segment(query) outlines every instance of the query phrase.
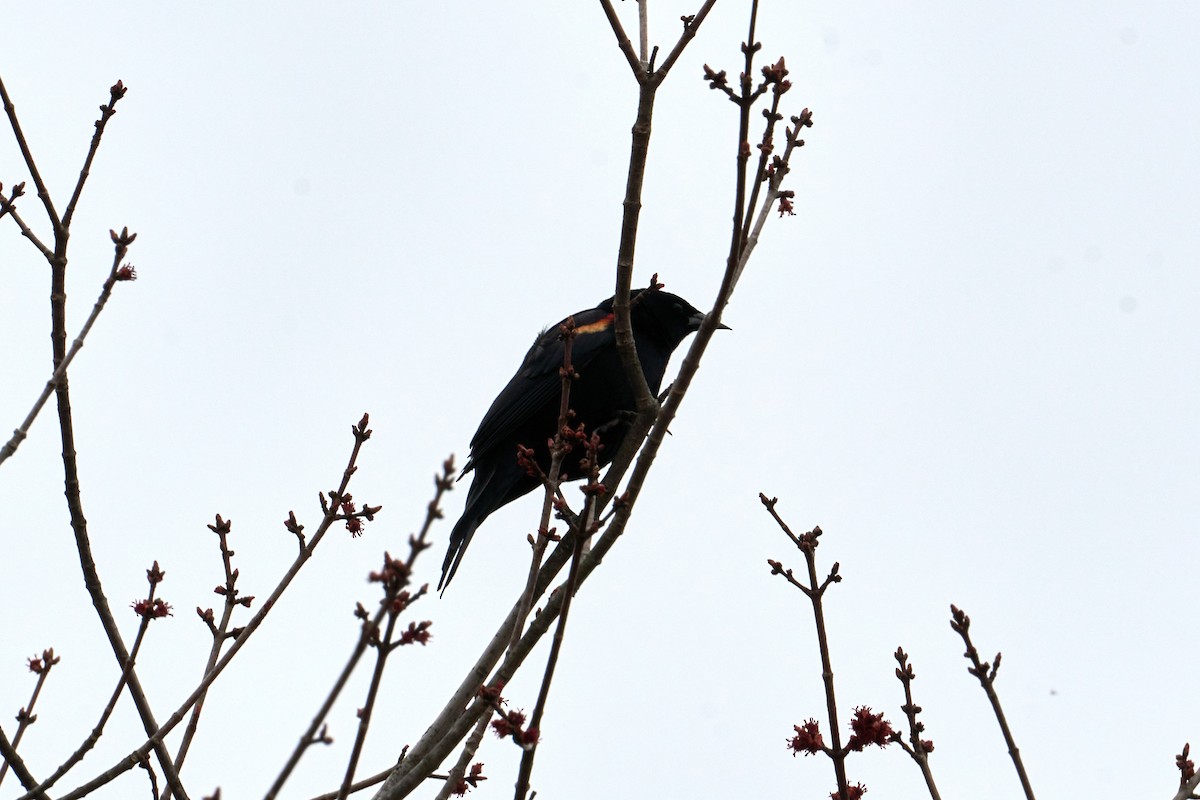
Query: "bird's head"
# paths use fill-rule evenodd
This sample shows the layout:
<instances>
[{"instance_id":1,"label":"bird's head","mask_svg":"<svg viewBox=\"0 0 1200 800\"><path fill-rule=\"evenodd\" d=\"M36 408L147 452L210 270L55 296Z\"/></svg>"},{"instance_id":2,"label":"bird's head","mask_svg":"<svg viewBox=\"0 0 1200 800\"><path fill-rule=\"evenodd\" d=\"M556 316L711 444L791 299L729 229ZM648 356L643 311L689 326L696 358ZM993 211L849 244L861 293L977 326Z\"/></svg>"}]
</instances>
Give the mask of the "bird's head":
<instances>
[{"instance_id":1,"label":"bird's head","mask_svg":"<svg viewBox=\"0 0 1200 800\"><path fill-rule=\"evenodd\" d=\"M631 318L635 332L643 332L663 342L672 350L689 334L697 331L707 318L705 314L677 295L658 289L638 289L631 292ZM718 329L730 329L725 324L719 324ZM611 298L604 303L610 307L614 299Z\"/></svg>"}]
</instances>

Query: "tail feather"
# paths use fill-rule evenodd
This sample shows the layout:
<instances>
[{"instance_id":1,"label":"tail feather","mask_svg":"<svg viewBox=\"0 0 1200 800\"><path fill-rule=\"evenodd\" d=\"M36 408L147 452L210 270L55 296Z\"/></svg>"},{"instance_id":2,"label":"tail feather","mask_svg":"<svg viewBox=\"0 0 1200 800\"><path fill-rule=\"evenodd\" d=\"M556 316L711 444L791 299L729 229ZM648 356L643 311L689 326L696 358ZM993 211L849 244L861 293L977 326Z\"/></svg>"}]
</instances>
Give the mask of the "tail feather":
<instances>
[{"instance_id":1,"label":"tail feather","mask_svg":"<svg viewBox=\"0 0 1200 800\"><path fill-rule=\"evenodd\" d=\"M475 532L482 520L471 514L464 513L453 529L449 541L449 546L443 563L442 574L437 590L443 594L455 574L470 542Z\"/></svg>"},{"instance_id":2,"label":"tail feather","mask_svg":"<svg viewBox=\"0 0 1200 800\"><path fill-rule=\"evenodd\" d=\"M510 487L504 483L506 476L497 477L495 466L478 468L472 460L467 468L474 468L474 476L463 513L451 532L448 549L443 563L442 574L437 590L443 594L454 576L476 530L491 513L503 503L503 499Z\"/></svg>"}]
</instances>

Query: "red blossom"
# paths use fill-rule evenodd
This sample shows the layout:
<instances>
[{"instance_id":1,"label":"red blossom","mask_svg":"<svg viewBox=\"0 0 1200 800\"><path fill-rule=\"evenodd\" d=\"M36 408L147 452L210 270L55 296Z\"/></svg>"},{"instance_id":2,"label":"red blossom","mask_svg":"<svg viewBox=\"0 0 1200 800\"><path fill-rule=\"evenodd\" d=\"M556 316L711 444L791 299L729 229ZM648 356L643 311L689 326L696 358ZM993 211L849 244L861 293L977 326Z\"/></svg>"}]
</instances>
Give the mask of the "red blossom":
<instances>
[{"instance_id":1,"label":"red blossom","mask_svg":"<svg viewBox=\"0 0 1200 800\"><path fill-rule=\"evenodd\" d=\"M477 695L494 703L504 702L501 696L501 692L504 686L503 682L498 682L493 686L480 686Z\"/></svg>"},{"instance_id":2,"label":"red blossom","mask_svg":"<svg viewBox=\"0 0 1200 800\"><path fill-rule=\"evenodd\" d=\"M133 265L127 264L120 267L115 274L115 279L118 281L135 281L137 277L136 269Z\"/></svg>"},{"instance_id":3,"label":"red blossom","mask_svg":"<svg viewBox=\"0 0 1200 800\"><path fill-rule=\"evenodd\" d=\"M788 747L793 750L793 756L800 753L813 754L821 751L823 747L823 741L818 722L811 718L802 725L793 726L796 733L788 742Z\"/></svg>"},{"instance_id":4,"label":"red blossom","mask_svg":"<svg viewBox=\"0 0 1200 800\"><path fill-rule=\"evenodd\" d=\"M856 783L855 785L847 787L848 800L861 800L862 796L867 792L867 787L861 783ZM834 792L830 794L831 800L842 800L840 792Z\"/></svg>"},{"instance_id":5,"label":"red blossom","mask_svg":"<svg viewBox=\"0 0 1200 800\"><path fill-rule=\"evenodd\" d=\"M536 454L533 449L518 444L517 449L517 461L519 466L525 471L528 476L537 478L541 476L542 472L536 460Z\"/></svg>"},{"instance_id":6,"label":"red blossom","mask_svg":"<svg viewBox=\"0 0 1200 800\"><path fill-rule=\"evenodd\" d=\"M515 733L519 735L525 722L525 715L520 711L513 710L508 712L502 716L498 717L491 722L491 727L498 738L505 738L511 736Z\"/></svg>"},{"instance_id":7,"label":"red blossom","mask_svg":"<svg viewBox=\"0 0 1200 800\"><path fill-rule=\"evenodd\" d=\"M478 762L473 764L468 774L458 780L451 792L458 796L465 795L467 791L478 786L483 781L487 780L487 777L482 774L483 766L483 762Z\"/></svg>"},{"instance_id":8,"label":"red blossom","mask_svg":"<svg viewBox=\"0 0 1200 800\"><path fill-rule=\"evenodd\" d=\"M154 599L153 601L143 600L136 601L130 605L136 614L146 619L151 619L164 617L173 614L171 606L161 599Z\"/></svg>"},{"instance_id":9,"label":"red blossom","mask_svg":"<svg viewBox=\"0 0 1200 800\"><path fill-rule=\"evenodd\" d=\"M855 708L853 717L850 724L853 733L847 744L850 750L860 751L869 745L875 745L883 747L890 743L893 732L890 723L883 719L883 713L873 714L870 707L861 706Z\"/></svg>"},{"instance_id":10,"label":"red blossom","mask_svg":"<svg viewBox=\"0 0 1200 800\"><path fill-rule=\"evenodd\" d=\"M410 574L408 566L404 560L391 557L389 553L385 551L383 568L379 572L371 571L368 577L369 582L377 582L385 584L385 587L399 588L407 584Z\"/></svg>"},{"instance_id":11,"label":"red blossom","mask_svg":"<svg viewBox=\"0 0 1200 800\"><path fill-rule=\"evenodd\" d=\"M1185 783L1193 778L1195 774L1195 763L1189 758L1190 750L1190 743L1185 743L1181 753L1176 756L1176 767L1180 771L1181 779L1181 786Z\"/></svg>"},{"instance_id":12,"label":"red blossom","mask_svg":"<svg viewBox=\"0 0 1200 800\"><path fill-rule=\"evenodd\" d=\"M41 656L28 659L28 667L31 672L39 675L47 671L62 659L55 656L53 648L49 648L44 650Z\"/></svg>"},{"instance_id":13,"label":"red blossom","mask_svg":"<svg viewBox=\"0 0 1200 800\"><path fill-rule=\"evenodd\" d=\"M407 645L416 642L422 645L426 645L431 637L428 628L432 625L432 621L423 621L419 623L410 622L408 628L399 636L398 643L401 645Z\"/></svg>"}]
</instances>

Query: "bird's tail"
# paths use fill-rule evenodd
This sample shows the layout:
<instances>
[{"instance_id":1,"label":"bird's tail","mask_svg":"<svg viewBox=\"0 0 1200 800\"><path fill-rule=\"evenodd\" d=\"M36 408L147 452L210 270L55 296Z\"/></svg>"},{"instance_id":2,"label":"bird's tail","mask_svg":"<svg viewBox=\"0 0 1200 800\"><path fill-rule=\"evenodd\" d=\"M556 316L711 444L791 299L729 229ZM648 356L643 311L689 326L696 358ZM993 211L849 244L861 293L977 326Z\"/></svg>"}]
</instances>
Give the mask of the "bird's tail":
<instances>
[{"instance_id":1,"label":"bird's tail","mask_svg":"<svg viewBox=\"0 0 1200 800\"><path fill-rule=\"evenodd\" d=\"M455 526L450 536L448 548L442 569L442 575L437 588L440 593L444 593L455 574L470 542L475 532L482 520L472 514L464 513Z\"/></svg>"}]
</instances>

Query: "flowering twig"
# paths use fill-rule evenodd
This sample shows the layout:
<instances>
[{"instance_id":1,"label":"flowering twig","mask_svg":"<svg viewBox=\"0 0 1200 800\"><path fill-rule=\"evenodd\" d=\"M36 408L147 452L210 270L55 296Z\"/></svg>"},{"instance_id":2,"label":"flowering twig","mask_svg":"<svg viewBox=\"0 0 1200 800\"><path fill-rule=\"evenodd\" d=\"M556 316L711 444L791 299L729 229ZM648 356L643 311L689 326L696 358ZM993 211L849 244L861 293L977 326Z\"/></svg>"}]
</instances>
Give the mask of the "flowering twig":
<instances>
[{"instance_id":1,"label":"flowering twig","mask_svg":"<svg viewBox=\"0 0 1200 800\"><path fill-rule=\"evenodd\" d=\"M53 648L46 648L40 656L28 659L28 668L37 678L28 703L17 712L18 727L10 743L11 751L15 753L25 732L36 721L37 716L34 712L36 704L42 689L53 667L61 661L61 657L55 656ZM0 783L2 783L9 767L9 762L6 757L0 765Z\"/></svg>"},{"instance_id":2,"label":"flowering twig","mask_svg":"<svg viewBox=\"0 0 1200 800\"><path fill-rule=\"evenodd\" d=\"M587 538L593 533L598 501L604 495L604 488L599 479L599 459L600 437L594 432L587 438L581 429L576 445L585 447L585 456L581 463L589 470L588 483L581 488L586 498L584 511L579 525L571 531L573 547L571 564L566 584L558 589L562 596L561 606L536 703L530 719L530 729L533 733L524 747L514 795L515 800L524 800L528 791L544 713L553 677L563 643L571 603L579 582L579 571Z\"/></svg>"},{"instance_id":3,"label":"flowering twig","mask_svg":"<svg viewBox=\"0 0 1200 800\"><path fill-rule=\"evenodd\" d=\"M491 722L491 727L496 736L502 739L509 739L523 750L535 742L541 734L533 724L526 724L527 716L521 709L505 709L507 701L500 695L505 683L501 680L493 680L489 685L481 686L477 695L480 702L488 706L498 717Z\"/></svg>"},{"instance_id":4,"label":"flowering twig","mask_svg":"<svg viewBox=\"0 0 1200 800\"><path fill-rule=\"evenodd\" d=\"M140 623L131 648L129 659L97 722L88 736L70 756L32 791L27 794L41 796L77 764L98 743L124 689L131 669L136 661L151 621L170 613L170 607L161 600L155 597L157 584L166 576L156 561L147 572L149 587L146 599L133 603L132 608L140 618Z\"/></svg>"},{"instance_id":5,"label":"flowering twig","mask_svg":"<svg viewBox=\"0 0 1200 800\"><path fill-rule=\"evenodd\" d=\"M550 447L551 458L548 473L542 475L545 491L537 535L532 541L531 561L524 592L518 602L518 611L511 638L512 646L518 642L534 600L534 593L545 550L550 541L555 540L554 531L550 527L550 516L560 492L559 485L563 461L570 448L564 437L564 431L570 432L568 426L571 416L569 401L573 381L578 378L572 362L573 343L576 336L574 316L567 318L560 327L559 336L563 343L563 362L559 372L561 381L560 404L555 436ZM518 452L528 469L539 468L527 447Z\"/></svg>"},{"instance_id":6,"label":"flowering twig","mask_svg":"<svg viewBox=\"0 0 1200 800\"><path fill-rule=\"evenodd\" d=\"M229 629L235 609L239 607L250 609L254 596L240 596L236 584L240 572L232 564L234 552L228 545L228 538L233 524L217 513L214 523L207 525L208 529L217 535L225 580L215 588L214 592L224 598L224 607L220 621L216 623L213 609L196 608L197 614L209 629L212 640L202 675L207 674L217 662L223 645L227 639L236 637L240 631ZM197 730L206 696L204 692L193 707L186 727L175 755L174 764L177 770L181 769ZM169 786L161 800L169 800L172 791Z\"/></svg>"},{"instance_id":7,"label":"flowering twig","mask_svg":"<svg viewBox=\"0 0 1200 800\"><path fill-rule=\"evenodd\" d=\"M994 711L1019 778L1026 800L1034 800L1034 794L1015 741L1009 727L994 686L995 679L1001 662L1001 655L999 651L991 663L980 660L978 652L972 643L969 635L970 619L967 614L952 604L950 626L962 639L966 647L964 655L971 663L967 671L978 679Z\"/></svg>"},{"instance_id":8,"label":"flowering twig","mask_svg":"<svg viewBox=\"0 0 1200 800\"><path fill-rule=\"evenodd\" d=\"M483 762L472 762L489 726L491 714L485 714L480 717L471 733L467 738L458 759L445 777L445 783L434 800L448 800L451 794L462 796L470 788L475 788L479 781L487 779L482 775ZM435 779L441 777L434 774L429 777Z\"/></svg>"},{"instance_id":9,"label":"flowering twig","mask_svg":"<svg viewBox=\"0 0 1200 800\"><path fill-rule=\"evenodd\" d=\"M845 767L845 754L842 749L832 666L828 639L823 612L823 596L829 586L840 581L839 564L835 563L823 581L817 579L815 552L822 532L819 526L797 537L776 511L778 498L769 498L760 492L760 501L781 529L803 554L806 562L808 579L807 584L795 578L790 569L784 569L779 561L768 560L773 574L782 576L804 593L811 603L817 633L826 701L826 711L832 744L827 748L820 748L830 755L833 763L840 798L847 798L849 792Z\"/></svg>"},{"instance_id":10,"label":"flowering twig","mask_svg":"<svg viewBox=\"0 0 1200 800\"><path fill-rule=\"evenodd\" d=\"M199 684L174 713L163 724L152 731L146 742L96 777L57 799L74 800L111 781L137 764L139 758L152 750L157 752L166 736L181 722L199 699L219 676L262 623L312 554L330 528L339 517L337 504L330 505L321 494L324 515L318 529L297 556L268 598L263 603L259 610L241 630L226 652L211 670L204 675ZM337 496L344 495L351 478L357 470L356 462L363 445L373 433L368 427L370 417L365 413L357 425L352 426L354 445L338 489L332 493ZM177 789L172 787L179 798L183 800ZM285 520L285 527L292 529ZM17 800L29 800L27 796Z\"/></svg>"},{"instance_id":11,"label":"flowering twig","mask_svg":"<svg viewBox=\"0 0 1200 800\"><path fill-rule=\"evenodd\" d=\"M893 739L917 764L921 771L932 800L941 800L929 764L929 754L934 750L933 741L926 739L920 739L920 735L926 728L917 718L922 709L913 700L911 685L916 676L904 650L898 646L894 656L898 664L895 674L903 687L905 695L905 701L901 708L908 721L909 741L904 741L903 735L898 731L893 734Z\"/></svg>"},{"instance_id":12,"label":"flowering twig","mask_svg":"<svg viewBox=\"0 0 1200 800\"><path fill-rule=\"evenodd\" d=\"M374 615L367 619L365 610L360 605L355 614L362 622L359 639L345 666L308 727L266 795L266 800L274 800L308 748L317 743L331 744L325 721L360 660L370 646L390 606L382 602ZM444 493L453 489L455 468L454 459L452 455L442 463L442 473L434 475L435 495L427 506L424 522L418 534L409 536L409 555L403 565L410 575L419 554L432 545L426 539L434 522L444 516L440 503ZM350 792L381 782L391 770L387 770L371 779L350 784ZM301 528L292 515L289 519L289 529ZM341 792L340 788L328 794L328 798L335 798ZM294 531L301 537L302 532Z\"/></svg>"},{"instance_id":13,"label":"flowering twig","mask_svg":"<svg viewBox=\"0 0 1200 800\"><path fill-rule=\"evenodd\" d=\"M423 585L415 594L407 591L411 578L411 571L405 561L391 558L385 551L383 568L378 572L371 572L370 581L383 584L384 594L380 606L386 618L386 626L381 636L378 617L374 620L368 620L366 611L360 605L357 613L364 624L364 634L376 652L376 661L364 705L358 711L359 724L337 800L344 800L348 796L367 733L388 656L400 646L416 643L426 645L430 637L428 629L432 623L426 621L419 623L410 622L408 628L398 637L394 636L401 613L426 594L429 585Z\"/></svg>"}]
</instances>

